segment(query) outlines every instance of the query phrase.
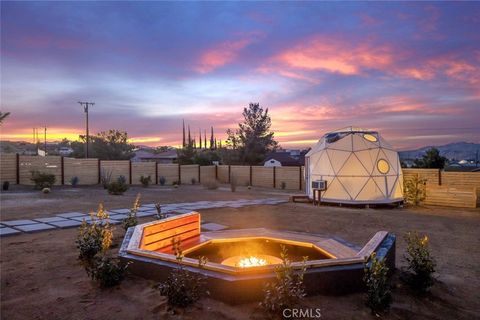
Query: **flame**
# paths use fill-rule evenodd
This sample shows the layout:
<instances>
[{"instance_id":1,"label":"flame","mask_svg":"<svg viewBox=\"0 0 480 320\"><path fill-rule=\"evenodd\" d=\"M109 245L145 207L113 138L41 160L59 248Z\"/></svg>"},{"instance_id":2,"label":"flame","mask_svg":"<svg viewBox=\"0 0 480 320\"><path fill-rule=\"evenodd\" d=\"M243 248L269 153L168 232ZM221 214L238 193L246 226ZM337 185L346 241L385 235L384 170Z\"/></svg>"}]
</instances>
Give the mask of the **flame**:
<instances>
[{"instance_id":1,"label":"flame","mask_svg":"<svg viewBox=\"0 0 480 320\"><path fill-rule=\"evenodd\" d=\"M267 265L268 263L266 259L259 258L254 256L250 256L250 257L241 258L237 265L238 267L245 268L251 267L262 266Z\"/></svg>"}]
</instances>

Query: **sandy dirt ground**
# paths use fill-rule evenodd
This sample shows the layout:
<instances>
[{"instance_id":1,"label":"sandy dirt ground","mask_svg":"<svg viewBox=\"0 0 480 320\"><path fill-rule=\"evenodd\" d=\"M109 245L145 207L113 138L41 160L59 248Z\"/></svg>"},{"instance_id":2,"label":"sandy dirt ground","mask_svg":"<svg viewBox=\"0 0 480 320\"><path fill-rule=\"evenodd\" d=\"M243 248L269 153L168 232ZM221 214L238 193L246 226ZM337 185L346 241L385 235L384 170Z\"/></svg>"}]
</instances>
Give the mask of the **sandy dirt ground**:
<instances>
[{"instance_id":1,"label":"sandy dirt ground","mask_svg":"<svg viewBox=\"0 0 480 320\"><path fill-rule=\"evenodd\" d=\"M418 298L398 279L399 270L392 280L394 301L386 319L474 319L480 317L480 250L479 246L480 210L463 210L439 208L393 209L359 209L287 203L282 205L221 209L200 210L204 220L228 225L233 228L261 227L335 235L348 241L363 246L376 231L387 230L397 234L397 269L404 266L403 256L405 245L402 235L411 229L430 235L432 252L438 263L438 280L429 296ZM229 305L207 298L202 299L198 304L174 315L167 312L165 300L154 287L155 282L131 276L115 288L104 290L98 288L92 283L76 260L77 254L75 246L76 229L67 229L1 238L1 319L244 319L258 319L263 317L256 303L240 305ZM129 206L137 190L131 190L126 196L111 198L104 194L90 194L76 200L76 196L52 197L56 204L44 204L30 205L26 196L16 205L10 203L10 195L2 195L2 218L29 218L38 215L47 216L50 209L62 212L94 208L101 198L108 206L119 208ZM305 306L322 309L322 319L375 319L364 305L364 295L360 293L341 296L319 296L306 297ZM261 191L242 191L235 194L225 191L211 191L191 186L182 190L149 190L143 193L147 202L152 202L160 196L154 193L161 193L161 201L176 202L273 196ZM113 254L117 252L124 233L121 227L116 227ZM64 210L73 205L73 210Z\"/></svg>"}]
</instances>

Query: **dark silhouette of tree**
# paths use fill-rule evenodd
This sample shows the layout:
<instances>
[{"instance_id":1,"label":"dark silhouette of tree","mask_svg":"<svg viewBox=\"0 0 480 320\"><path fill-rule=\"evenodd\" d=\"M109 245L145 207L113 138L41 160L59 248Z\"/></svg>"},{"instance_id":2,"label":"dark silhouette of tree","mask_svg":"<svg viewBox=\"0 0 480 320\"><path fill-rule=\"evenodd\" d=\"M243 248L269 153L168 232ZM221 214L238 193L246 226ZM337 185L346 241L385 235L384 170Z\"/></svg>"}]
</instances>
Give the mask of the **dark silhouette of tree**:
<instances>
[{"instance_id":1,"label":"dark silhouette of tree","mask_svg":"<svg viewBox=\"0 0 480 320\"><path fill-rule=\"evenodd\" d=\"M193 160L196 155L196 151L194 150L193 145L194 144L190 143L184 148L180 149L177 150L177 159L178 163L182 165L193 164L195 160Z\"/></svg>"},{"instance_id":2,"label":"dark silhouette of tree","mask_svg":"<svg viewBox=\"0 0 480 320\"><path fill-rule=\"evenodd\" d=\"M0 124L2 124L5 119L10 115L10 112L0 112Z\"/></svg>"},{"instance_id":3,"label":"dark silhouette of tree","mask_svg":"<svg viewBox=\"0 0 480 320\"><path fill-rule=\"evenodd\" d=\"M213 150L214 148L214 138L213 125L211 128L210 146L210 149Z\"/></svg>"},{"instance_id":4,"label":"dark silhouette of tree","mask_svg":"<svg viewBox=\"0 0 480 320\"><path fill-rule=\"evenodd\" d=\"M191 146L192 144L192 142L190 130L190 126L188 124L188 146Z\"/></svg>"},{"instance_id":5,"label":"dark silhouette of tree","mask_svg":"<svg viewBox=\"0 0 480 320\"><path fill-rule=\"evenodd\" d=\"M261 163L265 158L266 154L276 149L278 144L274 139L274 133L270 131L271 123L271 119L268 113L268 108L264 110L258 103L250 103L248 108L244 108L243 113L242 112L244 119L242 123L239 123L239 127L236 131L227 130L228 139L227 140L227 144L232 150L238 150L239 162L243 164L255 165Z\"/></svg>"},{"instance_id":6,"label":"dark silhouette of tree","mask_svg":"<svg viewBox=\"0 0 480 320\"><path fill-rule=\"evenodd\" d=\"M183 128L183 140L182 147L185 147L186 145L186 141L185 128L185 124L184 120L182 120Z\"/></svg>"},{"instance_id":7,"label":"dark silhouette of tree","mask_svg":"<svg viewBox=\"0 0 480 320\"><path fill-rule=\"evenodd\" d=\"M127 160L132 158L134 154L134 145L128 142L128 132L111 129L111 130L98 133L94 136L90 136L91 153L92 157L104 160ZM80 135L80 141L72 141L70 144L74 151L73 154L74 157L84 157L84 147L86 138L85 135Z\"/></svg>"},{"instance_id":8,"label":"dark silhouette of tree","mask_svg":"<svg viewBox=\"0 0 480 320\"><path fill-rule=\"evenodd\" d=\"M201 129L199 129L199 148L202 149L202 140Z\"/></svg>"},{"instance_id":9,"label":"dark silhouette of tree","mask_svg":"<svg viewBox=\"0 0 480 320\"><path fill-rule=\"evenodd\" d=\"M443 169L447 161L446 157L440 156L439 150L433 147L426 151L426 152L421 159L415 159L414 163L414 167L419 168L438 168Z\"/></svg>"}]
</instances>

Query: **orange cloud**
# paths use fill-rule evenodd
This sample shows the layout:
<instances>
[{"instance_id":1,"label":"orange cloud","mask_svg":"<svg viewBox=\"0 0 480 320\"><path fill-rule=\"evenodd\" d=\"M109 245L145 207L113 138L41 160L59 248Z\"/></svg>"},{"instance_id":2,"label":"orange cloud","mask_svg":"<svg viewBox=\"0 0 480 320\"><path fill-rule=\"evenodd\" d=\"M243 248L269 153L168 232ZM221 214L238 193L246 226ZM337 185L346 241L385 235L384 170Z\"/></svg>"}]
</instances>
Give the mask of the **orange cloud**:
<instances>
[{"instance_id":1,"label":"orange cloud","mask_svg":"<svg viewBox=\"0 0 480 320\"><path fill-rule=\"evenodd\" d=\"M204 53L201 56L199 64L196 68L196 71L203 73L208 73L233 61L237 58L239 52L247 46L252 42L249 38L231 42L230 41L224 42L211 49L208 50Z\"/></svg>"}]
</instances>

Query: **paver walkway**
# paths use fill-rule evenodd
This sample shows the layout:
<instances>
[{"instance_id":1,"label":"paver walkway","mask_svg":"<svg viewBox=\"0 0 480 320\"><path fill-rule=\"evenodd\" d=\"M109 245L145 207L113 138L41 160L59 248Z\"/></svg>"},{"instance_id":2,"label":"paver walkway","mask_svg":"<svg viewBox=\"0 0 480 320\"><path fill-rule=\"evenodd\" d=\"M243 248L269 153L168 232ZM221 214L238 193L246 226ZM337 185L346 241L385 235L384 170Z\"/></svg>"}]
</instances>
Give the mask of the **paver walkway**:
<instances>
[{"instance_id":1,"label":"paver walkway","mask_svg":"<svg viewBox=\"0 0 480 320\"><path fill-rule=\"evenodd\" d=\"M28 219L4 221L0 221L0 236L6 236L20 234L24 232L28 233L44 231L55 229L71 228L80 226L83 220L90 224L91 220L89 214L78 212L68 212L51 217ZM171 215L180 214L202 209L221 208L238 208L253 205L273 205L288 202L288 200L276 198L267 198L263 199L246 199L227 201L201 201L185 203L174 203L162 205L162 214ZM119 224L129 213L130 209L123 208L108 210L110 224ZM137 213L137 217L142 217L155 216L157 212L154 204L141 205ZM221 230L228 227L212 223L202 224L202 228L206 230Z\"/></svg>"}]
</instances>

